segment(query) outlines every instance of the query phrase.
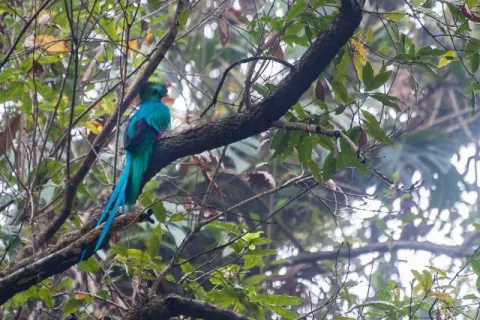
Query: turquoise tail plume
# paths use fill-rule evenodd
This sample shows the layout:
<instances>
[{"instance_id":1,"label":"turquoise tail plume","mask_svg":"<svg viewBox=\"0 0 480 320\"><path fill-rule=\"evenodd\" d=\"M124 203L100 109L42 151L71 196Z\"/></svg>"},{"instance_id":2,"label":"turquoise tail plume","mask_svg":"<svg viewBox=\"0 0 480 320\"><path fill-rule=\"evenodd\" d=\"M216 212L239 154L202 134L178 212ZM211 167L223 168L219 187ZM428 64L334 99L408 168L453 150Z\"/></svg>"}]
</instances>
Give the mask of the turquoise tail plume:
<instances>
[{"instance_id":1,"label":"turquoise tail plume","mask_svg":"<svg viewBox=\"0 0 480 320\"><path fill-rule=\"evenodd\" d=\"M124 214L134 206L141 190L143 177L148 168L154 145L161 137L170 126L170 112L167 106L160 101L164 98L167 98L167 89L165 85L152 82L148 82L140 91L140 103L139 108L135 114L131 117L127 125L124 136L124 147L126 151L126 163L118 182L113 191L97 222L97 228L104 223L101 233L93 250L89 249L85 249L82 254L80 261L83 261L87 253L94 253L99 250L107 235L119 209L121 206Z\"/></svg>"},{"instance_id":2,"label":"turquoise tail plume","mask_svg":"<svg viewBox=\"0 0 480 320\"><path fill-rule=\"evenodd\" d=\"M121 206L124 213L126 212L125 208L126 200L126 191L130 176L131 176L131 167L132 161L131 156L127 152L126 162L125 166L119 179L112 193L97 222L96 227L100 226L104 222L107 217L107 214L109 214L108 218L104 226L94 249L93 252L96 252L102 246L103 241L107 234L119 208ZM80 261L83 261L86 254L88 250L84 250L81 257Z\"/></svg>"},{"instance_id":3,"label":"turquoise tail plume","mask_svg":"<svg viewBox=\"0 0 480 320\"><path fill-rule=\"evenodd\" d=\"M107 204L104 208L101 214L97 223L97 227L103 223L108 213L110 213L103 228L95 247L94 252L98 251L98 250L102 244L104 239L107 235L113 221L120 206L122 206L123 213L126 213L125 207L126 201L126 191L128 183L130 179L132 162L131 155L127 154L126 159L126 163L118 182Z\"/></svg>"}]
</instances>

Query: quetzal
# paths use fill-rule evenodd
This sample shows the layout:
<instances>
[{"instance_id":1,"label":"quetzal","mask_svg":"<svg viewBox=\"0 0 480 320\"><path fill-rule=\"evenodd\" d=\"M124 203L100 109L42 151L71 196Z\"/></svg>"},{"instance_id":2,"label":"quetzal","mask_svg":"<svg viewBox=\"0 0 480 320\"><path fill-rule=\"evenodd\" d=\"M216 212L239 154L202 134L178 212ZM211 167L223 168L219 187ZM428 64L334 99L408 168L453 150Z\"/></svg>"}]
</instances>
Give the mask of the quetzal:
<instances>
[{"instance_id":1,"label":"quetzal","mask_svg":"<svg viewBox=\"0 0 480 320\"><path fill-rule=\"evenodd\" d=\"M171 121L170 110L162 101L173 100L167 94L168 90L166 85L149 81L140 91L140 103L139 108L136 112L130 119L126 127L124 135L124 148L126 151L126 163L118 181L112 193L97 222L97 227L106 222L102 230L93 252L96 252L101 246L103 241L106 236L120 206L122 207L123 213L129 212L135 204L139 195L143 176L148 167L155 142L169 129ZM85 250L80 261L82 261L86 252ZM127 210L124 209L127 204Z\"/></svg>"}]
</instances>

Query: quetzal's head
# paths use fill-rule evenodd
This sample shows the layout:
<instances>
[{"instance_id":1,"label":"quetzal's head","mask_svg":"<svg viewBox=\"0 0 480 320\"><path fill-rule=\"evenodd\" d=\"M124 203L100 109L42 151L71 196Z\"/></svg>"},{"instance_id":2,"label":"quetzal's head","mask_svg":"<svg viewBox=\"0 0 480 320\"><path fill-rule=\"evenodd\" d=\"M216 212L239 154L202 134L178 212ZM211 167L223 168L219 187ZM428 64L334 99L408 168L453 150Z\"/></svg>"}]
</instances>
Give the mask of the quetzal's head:
<instances>
[{"instance_id":1,"label":"quetzal's head","mask_svg":"<svg viewBox=\"0 0 480 320\"><path fill-rule=\"evenodd\" d=\"M159 102L157 101L171 103L173 99L168 95L168 86L162 83L152 82L147 82L141 90L139 96L140 94L140 100L142 103L144 102L152 101Z\"/></svg>"}]
</instances>

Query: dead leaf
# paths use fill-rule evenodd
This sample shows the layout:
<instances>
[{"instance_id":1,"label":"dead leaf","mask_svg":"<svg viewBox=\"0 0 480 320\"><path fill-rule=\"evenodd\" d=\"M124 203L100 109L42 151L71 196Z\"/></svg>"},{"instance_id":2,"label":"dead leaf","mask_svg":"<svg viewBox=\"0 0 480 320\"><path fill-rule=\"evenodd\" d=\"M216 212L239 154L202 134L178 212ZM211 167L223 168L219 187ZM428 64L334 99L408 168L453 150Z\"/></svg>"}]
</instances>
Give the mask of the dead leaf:
<instances>
[{"instance_id":1,"label":"dead leaf","mask_svg":"<svg viewBox=\"0 0 480 320\"><path fill-rule=\"evenodd\" d=\"M466 18L471 21L476 22L480 22L480 17L476 16L474 13L472 13L466 4L462 4L464 5L460 6L460 10L464 16Z\"/></svg>"},{"instance_id":2,"label":"dead leaf","mask_svg":"<svg viewBox=\"0 0 480 320\"><path fill-rule=\"evenodd\" d=\"M8 119L6 128L4 131L0 131L0 154L5 154L10 146L12 146L13 142L13 139L20 128L21 118L21 114L18 114Z\"/></svg>"},{"instance_id":3,"label":"dead leaf","mask_svg":"<svg viewBox=\"0 0 480 320\"><path fill-rule=\"evenodd\" d=\"M233 8L229 8L228 11L228 12L232 18L232 20L234 19L241 23L245 24L249 24L249 20L244 16L240 10L237 10Z\"/></svg>"},{"instance_id":4,"label":"dead leaf","mask_svg":"<svg viewBox=\"0 0 480 320\"><path fill-rule=\"evenodd\" d=\"M366 132L361 128L360 127L360 132L358 140L358 147L359 151L363 151L364 150L366 145L368 141L368 138Z\"/></svg>"},{"instance_id":5,"label":"dead leaf","mask_svg":"<svg viewBox=\"0 0 480 320\"><path fill-rule=\"evenodd\" d=\"M133 39L128 41L128 49L131 50L137 50L138 48L138 39Z\"/></svg>"},{"instance_id":6,"label":"dead leaf","mask_svg":"<svg viewBox=\"0 0 480 320\"><path fill-rule=\"evenodd\" d=\"M364 46L362 42L361 43L362 39L360 39L360 41L355 39L351 39L350 42L350 44L356 58L358 58L360 62L362 65L363 66L366 64L367 60L367 51Z\"/></svg>"},{"instance_id":7,"label":"dead leaf","mask_svg":"<svg viewBox=\"0 0 480 320\"><path fill-rule=\"evenodd\" d=\"M35 39L34 35L30 35L26 37L24 41L24 48L32 48L34 45L34 39Z\"/></svg>"},{"instance_id":8,"label":"dead leaf","mask_svg":"<svg viewBox=\"0 0 480 320\"><path fill-rule=\"evenodd\" d=\"M315 90L315 98L322 101L325 101L325 89L321 81L319 80L317 80Z\"/></svg>"},{"instance_id":9,"label":"dead leaf","mask_svg":"<svg viewBox=\"0 0 480 320\"><path fill-rule=\"evenodd\" d=\"M35 46L40 46L44 50L50 53L67 53L71 51L67 46L65 40L60 40L50 35L43 34L36 36L31 35L26 38L24 42L24 48L32 48Z\"/></svg>"},{"instance_id":10,"label":"dead leaf","mask_svg":"<svg viewBox=\"0 0 480 320\"><path fill-rule=\"evenodd\" d=\"M330 189L335 191L336 189L337 191L337 186L335 182L331 179L328 180L323 183L323 185Z\"/></svg>"},{"instance_id":11,"label":"dead leaf","mask_svg":"<svg viewBox=\"0 0 480 320\"><path fill-rule=\"evenodd\" d=\"M186 176L189 170L190 166L191 166L189 162L188 163L189 158L187 158L180 164L179 171L180 177L182 177L182 178Z\"/></svg>"},{"instance_id":12,"label":"dead leaf","mask_svg":"<svg viewBox=\"0 0 480 320\"><path fill-rule=\"evenodd\" d=\"M90 130L90 131L96 135L97 135L102 131L103 127L103 123L100 122L96 120L92 120L85 122L85 127Z\"/></svg>"},{"instance_id":13,"label":"dead leaf","mask_svg":"<svg viewBox=\"0 0 480 320\"><path fill-rule=\"evenodd\" d=\"M226 45L229 39L229 26L225 19L222 17L221 16L218 20L218 24L219 34L220 40L223 47Z\"/></svg>"},{"instance_id":14,"label":"dead leaf","mask_svg":"<svg viewBox=\"0 0 480 320\"><path fill-rule=\"evenodd\" d=\"M445 301L453 301L453 299L451 295L445 292L430 292L429 295L434 297L440 300Z\"/></svg>"},{"instance_id":15,"label":"dead leaf","mask_svg":"<svg viewBox=\"0 0 480 320\"><path fill-rule=\"evenodd\" d=\"M43 14L42 13L38 19L38 24L44 26L49 26L51 21L52 11L50 10L46 10Z\"/></svg>"},{"instance_id":16,"label":"dead leaf","mask_svg":"<svg viewBox=\"0 0 480 320\"><path fill-rule=\"evenodd\" d=\"M278 58L284 60L285 57L284 54L282 47L279 45L277 45L274 54L273 52L273 56Z\"/></svg>"},{"instance_id":17,"label":"dead leaf","mask_svg":"<svg viewBox=\"0 0 480 320\"><path fill-rule=\"evenodd\" d=\"M148 32L145 37L145 42L148 46L149 45L152 43L153 34L152 32Z\"/></svg>"},{"instance_id":18,"label":"dead leaf","mask_svg":"<svg viewBox=\"0 0 480 320\"><path fill-rule=\"evenodd\" d=\"M92 120L85 122L85 126L89 131L89 133L87 139L89 142L93 143L97 136L103 129L105 123L105 119L102 115L102 117Z\"/></svg>"},{"instance_id":19,"label":"dead leaf","mask_svg":"<svg viewBox=\"0 0 480 320\"><path fill-rule=\"evenodd\" d=\"M34 61L33 64L32 68L29 70L27 74L30 75L35 75L33 76L38 77L40 76L44 73L44 69L42 65L36 61Z\"/></svg>"},{"instance_id":20,"label":"dead leaf","mask_svg":"<svg viewBox=\"0 0 480 320\"><path fill-rule=\"evenodd\" d=\"M276 183L274 178L269 172L265 171L256 171L258 172L253 172L245 174L249 183L252 187L258 187L272 189L276 187Z\"/></svg>"}]
</instances>

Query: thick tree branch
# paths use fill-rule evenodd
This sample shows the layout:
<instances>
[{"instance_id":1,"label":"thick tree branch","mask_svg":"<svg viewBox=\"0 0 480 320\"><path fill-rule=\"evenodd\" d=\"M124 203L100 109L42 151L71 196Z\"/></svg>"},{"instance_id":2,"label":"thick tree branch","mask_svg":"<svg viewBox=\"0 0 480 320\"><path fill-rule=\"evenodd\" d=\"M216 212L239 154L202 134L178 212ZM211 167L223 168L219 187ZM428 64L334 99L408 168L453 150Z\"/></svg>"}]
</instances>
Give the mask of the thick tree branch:
<instances>
[{"instance_id":1,"label":"thick tree branch","mask_svg":"<svg viewBox=\"0 0 480 320\"><path fill-rule=\"evenodd\" d=\"M157 146L154 151L149 169L144 177L144 184L163 168L179 158L209 150L233 143L260 133L271 127L275 121L281 118L300 98L303 94L326 68L341 48L345 45L359 25L362 18L362 13L357 0L343 0L339 14L327 30L318 37L295 65L295 69L290 72L270 95L244 113L239 113L212 123L203 124L185 132L163 139Z\"/></svg>"},{"instance_id":2,"label":"thick tree branch","mask_svg":"<svg viewBox=\"0 0 480 320\"><path fill-rule=\"evenodd\" d=\"M50 247L44 251L21 260L4 270L0 272L0 305L2 305L16 294L49 277L64 271L78 263L84 249L92 249L101 232L101 227L94 228L96 222L91 220L89 225L84 227L84 230L92 229L87 233L83 235L77 231L65 235L64 238L55 245ZM112 227L112 231L123 229L130 225L137 219L138 215L134 214L128 214L117 218Z\"/></svg>"},{"instance_id":3,"label":"thick tree branch","mask_svg":"<svg viewBox=\"0 0 480 320\"><path fill-rule=\"evenodd\" d=\"M288 130L297 130L318 134L325 135L333 137L338 138L341 136L341 132L337 130L329 129L316 125L311 125L303 123L299 123L289 122L281 120L279 120L272 123L276 127Z\"/></svg>"},{"instance_id":4,"label":"thick tree branch","mask_svg":"<svg viewBox=\"0 0 480 320\"><path fill-rule=\"evenodd\" d=\"M312 253L301 253L288 259L288 261L283 264L279 264L271 267L276 268L283 266L296 265L298 264L309 263L326 260L334 260L338 258L352 258L371 253L383 253L401 250L417 250L429 252L436 255L446 255L452 258L469 258L474 252L471 246L471 240L467 244L467 242L459 246L451 246L441 245L430 242L404 241L398 241L378 243L369 244L362 247L348 250L334 251L323 251Z\"/></svg>"},{"instance_id":5,"label":"thick tree branch","mask_svg":"<svg viewBox=\"0 0 480 320\"><path fill-rule=\"evenodd\" d=\"M250 318L235 314L232 311L202 302L174 295L171 295L163 298L155 297L151 299L145 304L138 308L133 310L126 318L126 320L168 319L179 316L183 316L213 320L246 320Z\"/></svg>"}]
</instances>

